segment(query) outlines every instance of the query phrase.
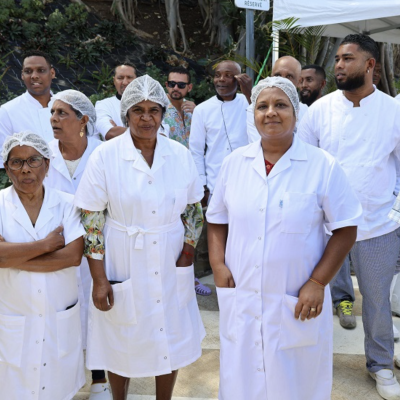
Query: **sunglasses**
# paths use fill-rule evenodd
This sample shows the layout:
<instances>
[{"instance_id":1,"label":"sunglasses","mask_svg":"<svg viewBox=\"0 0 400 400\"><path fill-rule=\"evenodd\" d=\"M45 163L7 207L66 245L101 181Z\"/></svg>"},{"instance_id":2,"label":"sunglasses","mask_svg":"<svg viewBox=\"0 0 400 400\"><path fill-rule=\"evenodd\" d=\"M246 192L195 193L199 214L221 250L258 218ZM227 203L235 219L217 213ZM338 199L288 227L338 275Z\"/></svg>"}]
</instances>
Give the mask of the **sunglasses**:
<instances>
[{"instance_id":1,"label":"sunglasses","mask_svg":"<svg viewBox=\"0 0 400 400\"><path fill-rule=\"evenodd\" d=\"M169 88L173 88L177 85L179 89L183 89L190 83L183 82L167 81L167 84Z\"/></svg>"}]
</instances>

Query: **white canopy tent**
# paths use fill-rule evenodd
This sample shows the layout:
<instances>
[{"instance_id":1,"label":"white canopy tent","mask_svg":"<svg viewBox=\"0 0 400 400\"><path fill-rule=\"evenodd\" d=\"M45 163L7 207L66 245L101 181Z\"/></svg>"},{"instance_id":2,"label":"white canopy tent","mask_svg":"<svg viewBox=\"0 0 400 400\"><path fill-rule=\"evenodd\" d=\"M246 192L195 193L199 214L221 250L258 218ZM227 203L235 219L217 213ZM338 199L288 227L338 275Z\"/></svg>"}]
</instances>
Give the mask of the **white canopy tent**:
<instances>
[{"instance_id":1,"label":"white canopy tent","mask_svg":"<svg viewBox=\"0 0 400 400\"><path fill-rule=\"evenodd\" d=\"M323 25L327 27L323 35L340 38L352 33L362 33L369 34L375 41L394 43L400 44L400 9L400 0L274 0L273 9L273 20L277 21L291 17L300 18L296 24L303 27ZM278 50L275 45L273 56L273 63L277 58ZM273 43L277 45L277 39Z\"/></svg>"}]
</instances>

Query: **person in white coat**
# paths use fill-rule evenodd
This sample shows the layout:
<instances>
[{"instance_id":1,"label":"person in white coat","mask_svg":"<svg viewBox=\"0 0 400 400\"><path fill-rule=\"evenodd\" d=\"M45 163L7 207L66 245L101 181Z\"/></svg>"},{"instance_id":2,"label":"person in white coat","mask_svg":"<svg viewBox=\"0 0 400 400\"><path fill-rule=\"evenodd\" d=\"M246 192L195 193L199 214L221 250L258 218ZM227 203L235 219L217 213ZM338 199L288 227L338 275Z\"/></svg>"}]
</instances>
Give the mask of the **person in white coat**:
<instances>
[{"instance_id":1,"label":"person in white coat","mask_svg":"<svg viewBox=\"0 0 400 400\"><path fill-rule=\"evenodd\" d=\"M51 109L51 116L50 121L55 137L49 144L52 154L48 176L45 180L45 184L49 187L55 188L71 194L75 194L84 170L91 154L102 142L93 136L96 131L96 114L94 106L84 94L75 90L66 90L56 94L53 98ZM81 308L81 315L83 339L83 347L86 348L88 309L89 300L91 293L91 277L86 257L82 257L82 264L76 269L79 289L79 297ZM110 388L106 382L105 372L101 370L92 372L92 382L89 400L111 400Z\"/></svg>"},{"instance_id":2,"label":"person in white coat","mask_svg":"<svg viewBox=\"0 0 400 400\"><path fill-rule=\"evenodd\" d=\"M286 78L272 77L261 81L252 91L255 121L262 140L239 149L226 158L221 168L207 213L209 253L217 290L220 313L220 400L327 400L331 398L332 376L332 309L328 283L335 274L355 240L362 209L340 166L330 155L303 142L293 134L299 110L299 102L295 86ZM325 228L332 232L332 236L326 245Z\"/></svg>"},{"instance_id":3,"label":"person in white coat","mask_svg":"<svg viewBox=\"0 0 400 400\"><path fill-rule=\"evenodd\" d=\"M0 191L0 378L2 385L0 392L1 399L14 400L30 399L37 400L70 400L85 383L78 288L75 269L80 263L83 251L83 238L84 230L81 224L79 211L73 204L73 196L45 186L42 182L49 167L50 149L40 136L25 130L8 137L3 146L2 157L13 186Z\"/></svg>"},{"instance_id":4,"label":"person in white coat","mask_svg":"<svg viewBox=\"0 0 400 400\"><path fill-rule=\"evenodd\" d=\"M205 334L195 296L193 258L195 246L201 232L203 217L200 201L203 196L203 188L190 152L184 146L157 133L169 101L161 85L146 74L127 85L121 100L121 118L129 127L124 134L99 146L93 153L88 163L75 196L75 204L83 210L83 222L87 232L85 250L93 280L93 300L89 307L87 368L107 370L114 400L126 400L130 377L156 376L156 400L171 400L178 369L195 361L201 354L201 342Z\"/></svg>"}]
</instances>

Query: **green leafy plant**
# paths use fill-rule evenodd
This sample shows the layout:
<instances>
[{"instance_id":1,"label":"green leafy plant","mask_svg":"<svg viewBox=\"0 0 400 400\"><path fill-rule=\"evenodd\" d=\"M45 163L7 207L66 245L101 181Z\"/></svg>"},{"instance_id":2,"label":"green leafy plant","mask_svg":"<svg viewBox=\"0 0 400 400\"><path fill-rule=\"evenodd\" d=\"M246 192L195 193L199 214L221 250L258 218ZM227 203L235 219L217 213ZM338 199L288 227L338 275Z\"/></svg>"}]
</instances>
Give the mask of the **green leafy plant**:
<instances>
[{"instance_id":1,"label":"green leafy plant","mask_svg":"<svg viewBox=\"0 0 400 400\"><path fill-rule=\"evenodd\" d=\"M46 25L50 30L54 30L56 31L65 28L67 22L67 18L62 14L58 8L54 11L54 12L50 14L46 23Z\"/></svg>"},{"instance_id":2,"label":"green leafy plant","mask_svg":"<svg viewBox=\"0 0 400 400\"><path fill-rule=\"evenodd\" d=\"M9 180L8 176L5 172L0 170L0 190L5 189L7 187L11 186L11 182Z\"/></svg>"},{"instance_id":3,"label":"green leafy plant","mask_svg":"<svg viewBox=\"0 0 400 400\"><path fill-rule=\"evenodd\" d=\"M44 5L42 1L38 0L21 0L21 4L23 12L23 16L20 17L26 20L33 20L37 21L41 20L45 18L45 14L43 13L44 7Z\"/></svg>"},{"instance_id":4,"label":"green leafy plant","mask_svg":"<svg viewBox=\"0 0 400 400\"><path fill-rule=\"evenodd\" d=\"M104 90L108 90L112 89L112 91L114 90L113 79L113 70L109 65L102 62L101 66L100 71L94 71L92 75L93 79L98 82L97 89L98 90L102 89Z\"/></svg>"},{"instance_id":5,"label":"green leafy plant","mask_svg":"<svg viewBox=\"0 0 400 400\"><path fill-rule=\"evenodd\" d=\"M59 61L57 61L61 64L65 64L68 69L75 67L76 64L73 58L72 58L70 53L67 53L66 56L60 56Z\"/></svg>"},{"instance_id":6,"label":"green leafy plant","mask_svg":"<svg viewBox=\"0 0 400 400\"><path fill-rule=\"evenodd\" d=\"M94 43L81 43L81 45L75 49L73 56L77 61L85 65L96 63L100 55L93 44Z\"/></svg>"},{"instance_id":7,"label":"green leafy plant","mask_svg":"<svg viewBox=\"0 0 400 400\"><path fill-rule=\"evenodd\" d=\"M163 71L156 66L154 65L147 67L145 71L145 74L147 74L157 81L164 87L167 77L163 72Z\"/></svg>"},{"instance_id":8,"label":"green leafy plant","mask_svg":"<svg viewBox=\"0 0 400 400\"><path fill-rule=\"evenodd\" d=\"M88 18L88 14L85 7L83 5L76 3L71 3L65 9L65 14L69 21L75 21L86 22Z\"/></svg>"}]
</instances>

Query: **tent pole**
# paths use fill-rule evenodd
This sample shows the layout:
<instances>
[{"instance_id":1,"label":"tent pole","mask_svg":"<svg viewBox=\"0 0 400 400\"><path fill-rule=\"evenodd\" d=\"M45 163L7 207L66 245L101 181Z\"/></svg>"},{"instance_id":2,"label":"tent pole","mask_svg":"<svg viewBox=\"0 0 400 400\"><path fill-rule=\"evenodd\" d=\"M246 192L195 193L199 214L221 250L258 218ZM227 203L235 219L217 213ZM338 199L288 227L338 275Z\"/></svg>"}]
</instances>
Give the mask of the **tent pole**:
<instances>
[{"instance_id":1,"label":"tent pole","mask_svg":"<svg viewBox=\"0 0 400 400\"><path fill-rule=\"evenodd\" d=\"M273 43L272 62L272 66L273 66L279 57L279 30L275 27L273 27L272 33Z\"/></svg>"},{"instance_id":2,"label":"tent pole","mask_svg":"<svg viewBox=\"0 0 400 400\"><path fill-rule=\"evenodd\" d=\"M254 63L255 55L254 31L254 10L246 9L246 57L249 62ZM254 70L247 66L246 71L247 75L254 81Z\"/></svg>"}]
</instances>

